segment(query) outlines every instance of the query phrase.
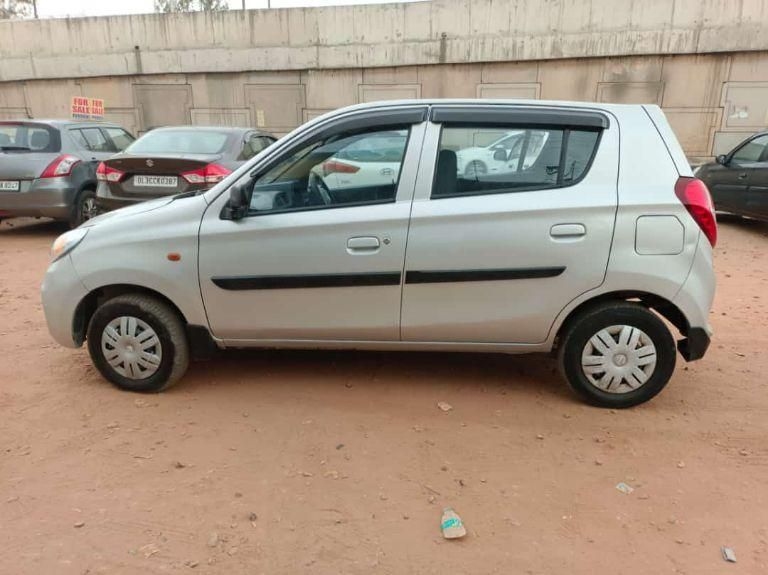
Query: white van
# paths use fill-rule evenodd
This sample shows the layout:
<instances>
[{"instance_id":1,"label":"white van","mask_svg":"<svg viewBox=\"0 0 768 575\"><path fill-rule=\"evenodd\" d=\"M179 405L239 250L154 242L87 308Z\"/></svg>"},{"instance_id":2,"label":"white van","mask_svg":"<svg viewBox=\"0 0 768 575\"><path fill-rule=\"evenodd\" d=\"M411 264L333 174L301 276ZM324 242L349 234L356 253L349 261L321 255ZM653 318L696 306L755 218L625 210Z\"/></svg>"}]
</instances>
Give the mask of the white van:
<instances>
[{"instance_id":1,"label":"white van","mask_svg":"<svg viewBox=\"0 0 768 575\"><path fill-rule=\"evenodd\" d=\"M715 286L711 255L718 231L708 190L693 174L660 108L653 106L529 101L420 100L365 104L342 109L313 120L272 145L209 191L158 199L98 217L57 239L42 291L45 313L52 336L64 346L77 347L87 342L92 359L104 377L122 389L147 392L162 390L182 377L191 358L218 348L271 347L465 351L519 353L557 351L564 377L586 400L602 406L628 407L656 396L671 378L676 360L676 344L662 317L680 332L677 348L687 361L702 358L711 340L708 319ZM459 170L457 159L463 150L494 141L512 131L521 137L518 151L502 170ZM339 181L339 165L329 171L326 161L351 164L365 157L366 140L380 142L382 133L408 135L389 139L383 178L348 168Z\"/></svg>"}]
</instances>

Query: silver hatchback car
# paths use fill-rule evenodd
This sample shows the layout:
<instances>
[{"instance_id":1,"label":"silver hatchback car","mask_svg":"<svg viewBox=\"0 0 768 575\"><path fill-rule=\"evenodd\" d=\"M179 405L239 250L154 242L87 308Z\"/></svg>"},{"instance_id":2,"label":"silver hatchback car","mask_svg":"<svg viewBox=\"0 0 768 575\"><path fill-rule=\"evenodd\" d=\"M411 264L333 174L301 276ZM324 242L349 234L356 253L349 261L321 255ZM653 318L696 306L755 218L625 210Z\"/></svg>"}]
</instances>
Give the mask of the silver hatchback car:
<instances>
[{"instance_id":1,"label":"silver hatchback car","mask_svg":"<svg viewBox=\"0 0 768 575\"><path fill-rule=\"evenodd\" d=\"M366 104L342 109L311 121L269 147L209 191L158 199L101 216L58 238L41 292L51 335L64 346L77 347L87 341L90 356L104 377L124 390L160 392L183 376L190 358L221 348L272 347L462 351L519 353L556 351L565 380L590 403L625 408L655 397L673 375L677 351L688 361L702 358L711 340L708 318L715 287L712 260L717 228L709 192L694 176L660 108L653 106L530 101L421 100ZM513 132L516 144L493 149L494 169L460 169L461 150L484 148ZM677 344L664 319L680 333Z\"/></svg>"}]
</instances>

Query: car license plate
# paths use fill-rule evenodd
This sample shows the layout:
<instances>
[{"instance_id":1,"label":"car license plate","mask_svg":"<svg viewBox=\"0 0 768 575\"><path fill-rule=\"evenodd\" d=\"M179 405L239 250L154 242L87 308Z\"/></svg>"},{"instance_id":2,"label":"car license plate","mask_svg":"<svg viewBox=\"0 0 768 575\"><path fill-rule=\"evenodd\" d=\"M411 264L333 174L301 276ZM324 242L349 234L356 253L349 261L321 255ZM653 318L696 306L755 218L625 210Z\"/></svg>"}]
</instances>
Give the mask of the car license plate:
<instances>
[{"instance_id":1,"label":"car license plate","mask_svg":"<svg viewBox=\"0 0 768 575\"><path fill-rule=\"evenodd\" d=\"M0 181L0 191L20 191L20 181Z\"/></svg>"},{"instance_id":2,"label":"car license plate","mask_svg":"<svg viewBox=\"0 0 768 575\"><path fill-rule=\"evenodd\" d=\"M177 187L178 182L178 178L174 176L148 176L136 175L133 179L134 185L138 187L162 187L173 188Z\"/></svg>"}]
</instances>

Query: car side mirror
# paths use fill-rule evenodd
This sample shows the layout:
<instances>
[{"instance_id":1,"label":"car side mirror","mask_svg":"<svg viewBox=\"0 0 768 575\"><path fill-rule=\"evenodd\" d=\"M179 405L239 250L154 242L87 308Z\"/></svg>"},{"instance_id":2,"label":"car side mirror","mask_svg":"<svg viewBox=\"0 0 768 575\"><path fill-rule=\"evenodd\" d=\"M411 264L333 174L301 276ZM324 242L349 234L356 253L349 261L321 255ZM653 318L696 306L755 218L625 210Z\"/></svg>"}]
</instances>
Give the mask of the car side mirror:
<instances>
[{"instance_id":1,"label":"car side mirror","mask_svg":"<svg viewBox=\"0 0 768 575\"><path fill-rule=\"evenodd\" d=\"M496 161L505 161L508 159L507 156L507 152L503 148L499 148L494 151L493 158Z\"/></svg>"},{"instance_id":2,"label":"car side mirror","mask_svg":"<svg viewBox=\"0 0 768 575\"><path fill-rule=\"evenodd\" d=\"M236 221L245 217L248 213L250 205L250 201L248 192L245 185L236 185L230 188L229 198L222 210L220 217L224 220Z\"/></svg>"},{"instance_id":3,"label":"car side mirror","mask_svg":"<svg viewBox=\"0 0 768 575\"><path fill-rule=\"evenodd\" d=\"M722 154L716 157L716 162L721 165L726 166L728 163L728 159L726 155Z\"/></svg>"}]
</instances>

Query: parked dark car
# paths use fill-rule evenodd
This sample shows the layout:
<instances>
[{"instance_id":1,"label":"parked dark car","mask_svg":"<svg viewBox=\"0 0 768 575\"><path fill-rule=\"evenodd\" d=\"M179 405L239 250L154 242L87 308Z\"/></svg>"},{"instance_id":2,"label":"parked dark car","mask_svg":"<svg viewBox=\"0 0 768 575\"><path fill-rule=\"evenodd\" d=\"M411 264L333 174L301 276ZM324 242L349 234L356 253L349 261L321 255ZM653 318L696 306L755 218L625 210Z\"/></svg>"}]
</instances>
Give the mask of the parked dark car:
<instances>
[{"instance_id":1,"label":"parked dark car","mask_svg":"<svg viewBox=\"0 0 768 575\"><path fill-rule=\"evenodd\" d=\"M703 180L709 189L717 211L730 213L768 221L768 131L754 135L742 142L727 154L718 156L715 162L701 166L695 174Z\"/></svg>"},{"instance_id":2,"label":"parked dark car","mask_svg":"<svg viewBox=\"0 0 768 575\"><path fill-rule=\"evenodd\" d=\"M245 128L187 126L155 128L143 135L124 151L99 165L97 172L99 183L97 194L98 209L103 210L114 209L153 198L193 191L203 191L213 186L238 167L274 142L276 138L268 133Z\"/></svg>"},{"instance_id":3,"label":"parked dark car","mask_svg":"<svg viewBox=\"0 0 768 575\"><path fill-rule=\"evenodd\" d=\"M0 219L19 216L48 217L69 222L70 226L75 227L93 215L97 183L96 170L101 161L126 148L135 138L120 126L112 124L61 120L20 120L16 121L0 121Z\"/></svg>"}]
</instances>

